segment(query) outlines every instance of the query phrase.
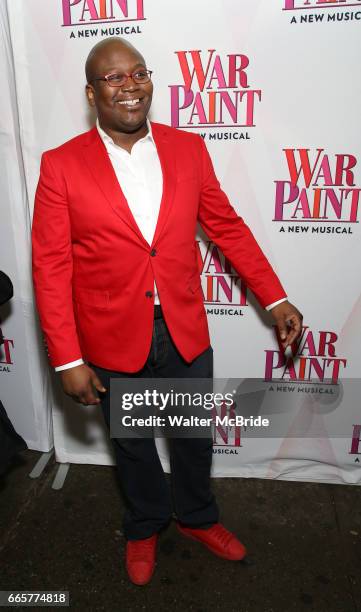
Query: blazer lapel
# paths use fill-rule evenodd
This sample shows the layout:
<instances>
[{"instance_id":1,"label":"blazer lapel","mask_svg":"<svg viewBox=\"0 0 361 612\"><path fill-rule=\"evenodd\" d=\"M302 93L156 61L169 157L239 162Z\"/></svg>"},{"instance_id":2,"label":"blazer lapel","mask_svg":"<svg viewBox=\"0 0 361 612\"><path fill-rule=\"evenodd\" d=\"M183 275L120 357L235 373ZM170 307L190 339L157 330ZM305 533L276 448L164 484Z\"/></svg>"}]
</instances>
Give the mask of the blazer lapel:
<instances>
[{"instance_id":1,"label":"blazer lapel","mask_svg":"<svg viewBox=\"0 0 361 612\"><path fill-rule=\"evenodd\" d=\"M140 240L149 248L149 245L143 236L133 216L126 199L122 191L105 147L95 126L88 134L88 138L84 144L83 153L88 167L94 179L102 191L108 202L114 211L129 227L132 231L136 233Z\"/></svg>"},{"instance_id":2,"label":"blazer lapel","mask_svg":"<svg viewBox=\"0 0 361 612\"><path fill-rule=\"evenodd\" d=\"M156 146L162 169L163 179L163 190L158 219L152 243L152 246L156 244L162 232L171 209L175 193L176 183L176 174L175 151L168 133L161 125L152 123L152 133Z\"/></svg>"},{"instance_id":3,"label":"blazer lapel","mask_svg":"<svg viewBox=\"0 0 361 612\"><path fill-rule=\"evenodd\" d=\"M85 159L90 171L113 210L129 227L135 233L149 250L149 245L143 236L134 218L120 186L105 147L95 127L88 133L88 137L84 144L83 150ZM152 133L157 150L161 165L163 178L163 191L157 223L152 243L154 246L160 236L170 212L174 197L176 184L176 169L174 148L168 133L161 125L152 123Z\"/></svg>"}]
</instances>

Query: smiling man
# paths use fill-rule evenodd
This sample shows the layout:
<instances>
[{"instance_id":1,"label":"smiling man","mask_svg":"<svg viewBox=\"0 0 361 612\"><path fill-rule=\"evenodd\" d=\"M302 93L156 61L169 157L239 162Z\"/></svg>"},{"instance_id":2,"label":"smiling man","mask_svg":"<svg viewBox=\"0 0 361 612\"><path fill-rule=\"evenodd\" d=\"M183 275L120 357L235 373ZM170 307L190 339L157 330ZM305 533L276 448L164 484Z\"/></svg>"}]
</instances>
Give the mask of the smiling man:
<instances>
[{"instance_id":1,"label":"smiling man","mask_svg":"<svg viewBox=\"0 0 361 612\"><path fill-rule=\"evenodd\" d=\"M147 120L153 89L150 72L141 54L130 43L118 38L109 38L97 44L91 51L86 62L86 92L89 103L97 112L97 126L59 147L43 154L33 220L33 278L38 308L51 363L59 373L65 393L84 405L101 403L105 421L109 427L109 390L111 377L211 378L213 374L213 356L199 275L195 237L198 222L226 256L276 322L284 348L292 343L301 331L302 315L288 301L284 289L249 229L233 208L215 176L211 160L201 137ZM127 507L123 523L126 540L126 565L130 579L137 584L147 584L154 570L158 535L175 513L179 532L204 544L216 555L231 560L240 560L247 554L244 545L218 521L218 508L210 486L212 439L176 438L171 440L170 458L172 471L171 490L166 481L153 438L121 439L112 439L119 476Z\"/></svg>"},{"instance_id":2,"label":"smiling man","mask_svg":"<svg viewBox=\"0 0 361 612\"><path fill-rule=\"evenodd\" d=\"M119 39L108 39L99 43L91 51L86 62L87 94L90 105L96 107L100 126L115 143L130 153L134 144L148 134L147 116L151 105L153 89L151 78L152 71L147 70L144 58L129 44ZM125 68L132 71L127 72Z\"/></svg>"}]
</instances>

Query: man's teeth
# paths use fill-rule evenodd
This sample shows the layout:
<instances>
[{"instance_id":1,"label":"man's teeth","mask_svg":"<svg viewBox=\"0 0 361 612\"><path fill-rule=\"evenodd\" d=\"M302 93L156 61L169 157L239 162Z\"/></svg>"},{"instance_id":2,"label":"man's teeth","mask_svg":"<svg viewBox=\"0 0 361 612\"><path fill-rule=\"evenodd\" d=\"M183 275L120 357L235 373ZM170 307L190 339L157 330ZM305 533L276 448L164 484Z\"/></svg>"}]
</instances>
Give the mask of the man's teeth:
<instances>
[{"instance_id":1,"label":"man's teeth","mask_svg":"<svg viewBox=\"0 0 361 612\"><path fill-rule=\"evenodd\" d=\"M128 100L118 101L118 103L124 105L133 106L140 102L140 100L138 99L134 99L132 100Z\"/></svg>"}]
</instances>

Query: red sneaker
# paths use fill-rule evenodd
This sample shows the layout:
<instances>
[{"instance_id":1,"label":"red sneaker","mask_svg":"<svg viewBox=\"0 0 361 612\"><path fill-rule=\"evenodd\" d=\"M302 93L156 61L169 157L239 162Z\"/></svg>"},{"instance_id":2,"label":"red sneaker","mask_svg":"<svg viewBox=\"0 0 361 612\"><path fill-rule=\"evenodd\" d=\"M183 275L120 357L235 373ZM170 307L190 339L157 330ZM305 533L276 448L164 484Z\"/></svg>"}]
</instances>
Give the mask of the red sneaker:
<instances>
[{"instance_id":1,"label":"red sneaker","mask_svg":"<svg viewBox=\"0 0 361 612\"><path fill-rule=\"evenodd\" d=\"M202 543L215 554L223 558L230 560L240 560L244 558L247 553L246 549L242 543L238 540L234 534L229 531L221 524L217 523L206 529L198 529L183 527L177 523L178 530L183 534Z\"/></svg>"},{"instance_id":2,"label":"red sneaker","mask_svg":"<svg viewBox=\"0 0 361 612\"><path fill-rule=\"evenodd\" d=\"M126 547L126 568L130 579L134 584L143 585L149 582L153 574L155 566L156 550L158 535L155 534L148 538L139 540L128 540Z\"/></svg>"}]
</instances>

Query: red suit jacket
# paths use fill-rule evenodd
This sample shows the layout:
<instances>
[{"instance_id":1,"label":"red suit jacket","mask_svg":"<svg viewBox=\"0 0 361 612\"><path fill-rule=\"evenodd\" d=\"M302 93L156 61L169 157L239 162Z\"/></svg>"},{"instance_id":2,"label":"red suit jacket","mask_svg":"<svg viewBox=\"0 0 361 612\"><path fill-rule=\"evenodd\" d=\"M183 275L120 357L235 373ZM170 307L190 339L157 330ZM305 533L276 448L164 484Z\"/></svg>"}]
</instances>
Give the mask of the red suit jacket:
<instances>
[{"instance_id":1,"label":"red suit jacket","mask_svg":"<svg viewBox=\"0 0 361 612\"><path fill-rule=\"evenodd\" d=\"M158 221L152 244L148 244L141 234L119 185L104 145L96 128L76 137L57 148L43 154L39 181L36 194L32 233L33 245L33 277L37 304L52 366L57 366L82 358L107 369L129 372L140 370L147 358L151 343L154 311L153 283L155 279L166 323L175 344L186 361L190 362L209 346L210 341L197 260L195 236L198 221L210 239L218 245L263 306L287 296L283 288L249 229L230 204L215 175L210 157L201 137L152 122L152 129L162 168L164 185Z\"/></svg>"}]
</instances>

